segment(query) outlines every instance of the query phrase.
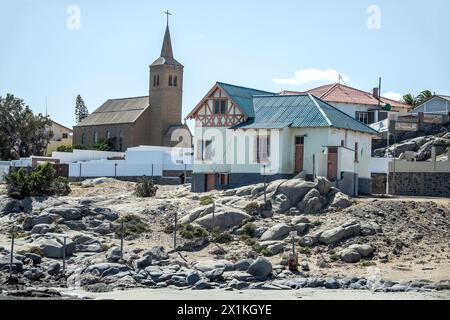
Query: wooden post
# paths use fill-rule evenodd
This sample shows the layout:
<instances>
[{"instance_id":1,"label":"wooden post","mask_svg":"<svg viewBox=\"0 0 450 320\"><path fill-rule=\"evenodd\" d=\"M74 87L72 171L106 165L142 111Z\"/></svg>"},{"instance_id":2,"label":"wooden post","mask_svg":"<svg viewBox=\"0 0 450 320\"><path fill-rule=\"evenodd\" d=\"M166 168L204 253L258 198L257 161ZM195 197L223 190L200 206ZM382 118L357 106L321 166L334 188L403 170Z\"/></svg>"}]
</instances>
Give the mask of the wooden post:
<instances>
[{"instance_id":1,"label":"wooden post","mask_svg":"<svg viewBox=\"0 0 450 320\"><path fill-rule=\"evenodd\" d=\"M266 176L265 171L266 165L263 165L263 168L264 172L263 170L264 176L263 174L264 190L264 208L267 209L267 203L266 186Z\"/></svg>"},{"instance_id":2,"label":"wooden post","mask_svg":"<svg viewBox=\"0 0 450 320\"><path fill-rule=\"evenodd\" d=\"M82 164L80 161L79 166L79 181L81 181L82 168Z\"/></svg>"},{"instance_id":3,"label":"wooden post","mask_svg":"<svg viewBox=\"0 0 450 320\"><path fill-rule=\"evenodd\" d=\"M14 250L15 232L15 227L12 228L11 242L10 259L10 265L9 276L11 280L12 278L13 260L14 258Z\"/></svg>"},{"instance_id":4,"label":"wooden post","mask_svg":"<svg viewBox=\"0 0 450 320\"><path fill-rule=\"evenodd\" d=\"M124 222L122 222L121 225L121 241L120 250L121 248L120 253L120 260L123 260L123 254L124 240L123 242L124 238Z\"/></svg>"},{"instance_id":5,"label":"wooden post","mask_svg":"<svg viewBox=\"0 0 450 320\"><path fill-rule=\"evenodd\" d=\"M152 167L151 172L152 182L153 184L154 178L154 164L152 164L152 165L151 169Z\"/></svg>"},{"instance_id":6,"label":"wooden post","mask_svg":"<svg viewBox=\"0 0 450 320\"><path fill-rule=\"evenodd\" d=\"M174 224L174 251L176 251L177 245L177 219L178 213L179 212L175 211Z\"/></svg>"},{"instance_id":7,"label":"wooden post","mask_svg":"<svg viewBox=\"0 0 450 320\"><path fill-rule=\"evenodd\" d=\"M212 219L212 230L214 233L215 221L215 203L213 200L213 204Z\"/></svg>"},{"instance_id":8,"label":"wooden post","mask_svg":"<svg viewBox=\"0 0 450 320\"><path fill-rule=\"evenodd\" d=\"M188 165L184 164L184 183L183 183L184 185L187 181L187 166Z\"/></svg>"},{"instance_id":9,"label":"wooden post","mask_svg":"<svg viewBox=\"0 0 450 320\"><path fill-rule=\"evenodd\" d=\"M117 163L115 163L114 168L115 166L114 170L114 174L116 180L117 178Z\"/></svg>"},{"instance_id":10,"label":"wooden post","mask_svg":"<svg viewBox=\"0 0 450 320\"><path fill-rule=\"evenodd\" d=\"M66 265L65 261L66 259L66 241L67 237L64 236L63 241L63 271L62 271L64 276L65 273Z\"/></svg>"}]
</instances>

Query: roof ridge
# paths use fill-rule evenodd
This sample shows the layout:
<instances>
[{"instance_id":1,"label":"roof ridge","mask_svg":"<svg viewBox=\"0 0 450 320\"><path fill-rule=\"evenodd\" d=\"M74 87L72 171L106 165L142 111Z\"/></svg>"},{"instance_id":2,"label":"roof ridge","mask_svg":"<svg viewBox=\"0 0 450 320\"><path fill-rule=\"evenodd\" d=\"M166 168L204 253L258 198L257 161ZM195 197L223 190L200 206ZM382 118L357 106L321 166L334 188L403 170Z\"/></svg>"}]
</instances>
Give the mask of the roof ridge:
<instances>
[{"instance_id":1,"label":"roof ridge","mask_svg":"<svg viewBox=\"0 0 450 320\"><path fill-rule=\"evenodd\" d=\"M314 103L326 120L330 126L334 126L333 125L331 121L319 105L315 99L315 98L312 94L308 93L308 95L310 98Z\"/></svg>"},{"instance_id":2,"label":"roof ridge","mask_svg":"<svg viewBox=\"0 0 450 320\"><path fill-rule=\"evenodd\" d=\"M145 96L136 96L132 97L116 98L109 99L106 101L119 100L131 99L142 98L148 98L149 96L147 95Z\"/></svg>"},{"instance_id":3,"label":"roof ridge","mask_svg":"<svg viewBox=\"0 0 450 320\"><path fill-rule=\"evenodd\" d=\"M325 97L333 91L341 84L338 83L334 83L336 84L330 85L330 88L324 92L321 96L321 98L324 98Z\"/></svg>"},{"instance_id":4,"label":"roof ridge","mask_svg":"<svg viewBox=\"0 0 450 320\"><path fill-rule=\"evenodd\" d=\"M276 94L276 93L263 90L254 88L246 87L232 84L223 82L217 81L217 84L222 85L224 85L233 86L233 87L245 89L258 91L267 93L272 94Z\"/></svg>"}]
</instances>

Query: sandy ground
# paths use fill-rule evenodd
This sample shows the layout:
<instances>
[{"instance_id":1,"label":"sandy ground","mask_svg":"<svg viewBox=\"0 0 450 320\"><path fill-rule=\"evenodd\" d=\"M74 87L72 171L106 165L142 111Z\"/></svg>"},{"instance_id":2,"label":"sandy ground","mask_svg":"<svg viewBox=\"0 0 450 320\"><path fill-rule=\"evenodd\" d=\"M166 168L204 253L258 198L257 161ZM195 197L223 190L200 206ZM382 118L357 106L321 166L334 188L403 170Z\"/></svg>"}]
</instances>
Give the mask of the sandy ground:
<instances>
[{"instance_id":1,"label":"sandy ground","mask_svg":"<svg viewBox=\"0 0 450 320\"><path fill-rule=\"evenodd\" d=\"M316 289L284 290L254 290L232 291L226 291L222 289L204 290L197 290L155 289L133 289L135 290L115 291L104 293L91 293L81 290L67 290L64 293L74 297L80 297L93 299L134 300L262 300L266 301L275 300L450 300L450 291L439 291L419 293L415 292L393 293L388 293L354 290L338 290Z\"/></svg>"}]
</instances>

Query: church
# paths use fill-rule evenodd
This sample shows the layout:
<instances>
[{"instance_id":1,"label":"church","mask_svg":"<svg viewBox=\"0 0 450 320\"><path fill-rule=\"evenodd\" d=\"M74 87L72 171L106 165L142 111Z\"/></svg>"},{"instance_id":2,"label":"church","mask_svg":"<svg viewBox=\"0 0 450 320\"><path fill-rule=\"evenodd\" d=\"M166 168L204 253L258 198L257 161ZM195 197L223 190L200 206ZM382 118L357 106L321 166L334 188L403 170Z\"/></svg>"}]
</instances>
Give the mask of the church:
<instances>
[{"instance_id":1,"label":"church","mask_svg":"<svg viewBox=\"0 0 450 320\"><path fill-rule=\"evenodd\" d=\"M108 141L118 151L124 151L128 148L143 145L147 146L186 147L192 147L192 135L186 124L182 122L183 65L174 58L168 22L165 33L160 57L150 65L149 90L148 96L113 99L108 100L86 118L74 127L73 136L73 144L90 146L101 141Z\"/></svg>"}]
</instances>

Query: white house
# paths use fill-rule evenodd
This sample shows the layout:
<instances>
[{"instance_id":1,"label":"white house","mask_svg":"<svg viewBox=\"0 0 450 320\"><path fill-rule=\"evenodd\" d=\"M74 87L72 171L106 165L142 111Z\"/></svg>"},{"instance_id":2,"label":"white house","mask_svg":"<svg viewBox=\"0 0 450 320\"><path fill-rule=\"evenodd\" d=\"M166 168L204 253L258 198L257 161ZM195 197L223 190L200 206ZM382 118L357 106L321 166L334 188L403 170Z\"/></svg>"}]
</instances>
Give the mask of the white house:
<instances>
[{"instance_id":1,"label":"white house","mask_svg":"<svg viewBox=\"0 0 450 320\"><path fill-rule=\"evenodd\" d=\"M301 172L308 178L312 179L316 176L325 176L343 191L350 195L361 193L370 193L371 183L369 165L371 154L371 140L376 131L313 95L306 93L295 95L279 95L268 92L217 82L187 117L195 120L194 163L191 189L195 192L230 188L262 182L265 176L266 181L282 178L289 178Z\"/></svg>"},{"instance_id":2,"label":"white house","mask_svg":"<svg viewBox=\"0 0 450 320\"><path fill-rule=\"evenodd\" d=\"M432 95L434 96L425 101L421 104L414 108L410 113L416 115L421 112L427 114L442 114L446 115L450 114L450 96L440 95Z\"/></svg>"},{"instance_id":3,"label":"white house","mask_svg":"<svg viewBox=\"0 0 450 320\"><path fill-rule=\"evenodd\" d=\"M311 89L305 92L311 94L327 102L338 109L361 122L366 124L370 124L387 119L391 115L404 115L408 113L409 106L401 102L383 97L380 97L380 104L376 93L371 93L342 84L338 83L326 85ZM285 95L294 94L298 94L300 92L286 91L279 93Z\"/></svg>"}]
</instances>

